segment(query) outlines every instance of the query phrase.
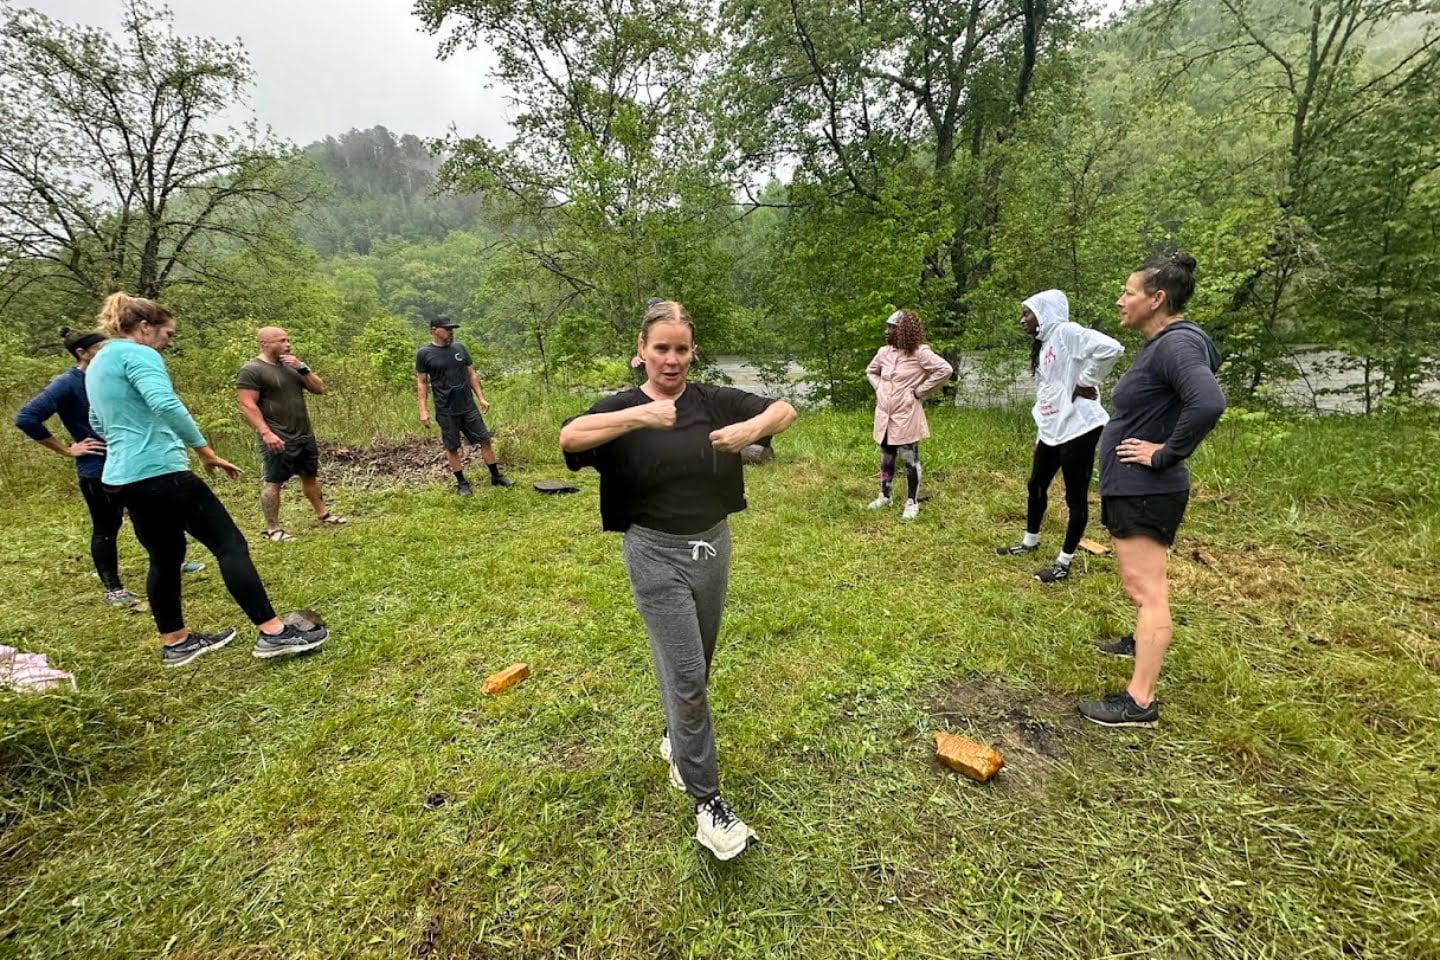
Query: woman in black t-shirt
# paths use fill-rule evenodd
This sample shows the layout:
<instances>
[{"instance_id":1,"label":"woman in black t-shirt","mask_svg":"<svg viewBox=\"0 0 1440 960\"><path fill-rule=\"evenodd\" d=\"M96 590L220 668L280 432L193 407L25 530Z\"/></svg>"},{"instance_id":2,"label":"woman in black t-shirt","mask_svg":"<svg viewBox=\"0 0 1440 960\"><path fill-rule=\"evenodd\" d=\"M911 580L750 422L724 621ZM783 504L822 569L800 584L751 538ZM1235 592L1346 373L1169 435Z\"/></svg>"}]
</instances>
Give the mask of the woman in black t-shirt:
<instances>
[{"instance_id":1,"label":"woman in black t-shirt","mask_svg":"<svg viewBox=\"0 0 1440 960\"><path fill-rule=\"evenodd\" d=\"M728 861L746 848L755 835L721 797L707 683L728 584L730 541L727 516L746 507L739 451L789 428L796 415L792 405L731 388L687 383L686 376L694 357L694 325L681 303L665 300L648 307L637 346L647 374L643 386L601 399L584 414L566 420L559 439L570 470L594 467L601 474L600 504L603 529L624 533L624 557L636 606L646 624L666 718L659 752L670 765L670 782L696 800L697 839L719 859Z\"/></svg>"}]
</instances>

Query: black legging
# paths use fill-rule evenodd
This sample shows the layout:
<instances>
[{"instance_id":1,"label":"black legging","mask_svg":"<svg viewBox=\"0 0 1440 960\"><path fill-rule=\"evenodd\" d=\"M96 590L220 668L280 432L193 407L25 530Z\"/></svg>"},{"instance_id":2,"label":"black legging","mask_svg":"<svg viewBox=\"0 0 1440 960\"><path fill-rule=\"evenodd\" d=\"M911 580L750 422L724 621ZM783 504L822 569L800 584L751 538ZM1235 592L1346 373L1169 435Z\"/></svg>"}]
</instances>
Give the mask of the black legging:
<instances>
[{"instance_id":1,"label":"black legging","mask_svg":"<svg viewBox=\"0 0 1440 960\"><path fill-rule=\"evenodd\" d=\"M217 497L201 479L189 471L180 471L110 488L130 513L136 536L149 555L147 596L158 631L164 635L184 628L181 600L181 569L186 551L187 532L214 554L227 589L252 622L257 625L273 619L276 615L249 554L247 542Z\"/></svg>"},{"instance_id":2,"label":"black legging","mask_svg":"<svg viewBox=\"0 0 1440 960\"><path fill-rule=\"evenodd\" d=\"M1057 447L1038 442L1034 450L1031 475L1028 481L1027 533L1038 534L1048 503L1048 489L1057 471L1062 473L1069 517L1062 552L1073 555L1089 521L1088 488L1093 475L1096 448L1103 428L1098 427Z\"/></svg>"},{"instance_id":3,"label":"black legging","mask_svg":"<svg viewBox=\"0 0 1440 960\"><path fill-rule=\"evenodd\" d=\"M90 549L93 564L106 592L123 589L118 570L117 536L123 521L123 508L116 498L107 492L99 478L83 478L79 479L80 490L89 510L92 522Z\"/></svg>"}]
</instances>

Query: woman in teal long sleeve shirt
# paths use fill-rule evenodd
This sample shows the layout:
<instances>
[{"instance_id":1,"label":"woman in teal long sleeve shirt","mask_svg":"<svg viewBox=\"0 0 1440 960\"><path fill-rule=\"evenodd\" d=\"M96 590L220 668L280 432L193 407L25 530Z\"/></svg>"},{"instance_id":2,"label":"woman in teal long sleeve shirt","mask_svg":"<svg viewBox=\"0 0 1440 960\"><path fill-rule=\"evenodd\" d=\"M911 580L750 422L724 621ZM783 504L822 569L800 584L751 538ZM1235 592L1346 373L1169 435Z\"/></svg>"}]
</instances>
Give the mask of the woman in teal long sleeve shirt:
<instances>
[{"instance_id":1,"label":"woman in teal long sleeve shirt","mask_svg":"<svg viewBox=\"0 0 1440 960\"><path fill-rule=\"evenodd\" d=\"M160 353L169 346L175 332L174 317L158 303L117 292L107 299L99 317L100 330L112 340L93 360L86 377L90 424L107 447L102 479L107 489L129 510L136 533L150 560L146 596L163 641L162 659L165 666L181 666L209 651L226 645L236 635L233 628L213 633L196 633L185 628L181 602L180 567L185 555L187 533L214 553L226 587L259 631L253 655L263 658L289 655L318 647L327 637L325 629L303 630L278 620L242 534L212 490L188 468L187 448L193 448L207 471L221 470L234 477L240 470L214 452L176 393Z\"/></svg>"}]
</instances>

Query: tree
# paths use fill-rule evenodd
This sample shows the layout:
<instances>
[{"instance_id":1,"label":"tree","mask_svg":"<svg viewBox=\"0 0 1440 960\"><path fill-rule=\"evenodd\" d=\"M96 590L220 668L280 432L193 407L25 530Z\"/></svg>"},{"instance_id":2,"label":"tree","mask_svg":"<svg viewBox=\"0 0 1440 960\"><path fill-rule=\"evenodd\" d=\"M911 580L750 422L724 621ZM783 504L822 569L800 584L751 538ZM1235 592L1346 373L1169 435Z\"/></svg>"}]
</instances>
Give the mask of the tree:
<instances>
[{"instance_id":1,"label":"tree","mask_svg":"<svg viewBox=\"0 0 1440 960\"><path fill-rule=\"evenodd\" d=\"M0 36L0 228L0 309L31 283L64 284L90 299L121 286L146 297L160 297L169 285L222 277L219 260L278 235L283 220L308 194L298 167L287 162L290 150L253 122L217 130L219 114L242 102L253 76L241 46L174 34L171 14L142 0L128 0L117 37L92 27L70 26L30 9L11 12Z\"/></svg>"},{"instance_id":2,"label":"tree","mask_svg":"<svg viewBox=\"0 0 1440 960\"><path fill-rule=\"evenodd\" d=\"M494 78L506 89L514 106L517 137L503 150L479 138L456 138L439 180L450 189L481 192L497 202L510 250L555 277L554 299L540 310L546 316L592 316L593 350L616 350L634 333L646 299L656 294L684 300L699 320L709 343L724 340L731 313L725 261L714 240L731 215L731 196L724 178L713 170L712 130L701 120L701 83L712 42L706 28L705 4L694 0L419 0L415 8L427 30L443 34L442 56L464 44L485 43L499 58Z\"/></svg>"},{"instance_id":3,"label":"tree","mask_svg":"<svg viewBox=\"0 0 1440 960\"><path fill-rule=\"evenodd\" d=\"M850 204L859 212L885 217L898 214L929 225L939 215L949 228L933 235L917 275L925 299L935 308L938 332L952 338L962 334L974 288L993 266L989 243L1000 218L1000 183L1006 154L1003 147L1026 109L1048 55L1065 49L1074 17L1066 0L879 0L856 5L835 0L729 0L721 17L733 43L727 87L740 108L734 111L733 137L746 161L764 167L786 157L798 161L796 180L816 184L819 202Z\"/></svg>"},{"instance_id":4,"label":"tree","mask_svg":"<svg viewBox=\"0 0 1440 960\"><path fill-rule=\"evenodd\" d=\"M1187 21L1185 0L1161 0L1145 10L1140 21L1149 35L1180 36L1172 49L1160 49L1168 82L1204 69L1251 105L1253 115L1271 118L1283 131L1283 156L1272 201L1277 209L1274 233L1263 254L1235 290L1229 309L1247 333L1247 347L1232 366L1243 378L1241 386L1253 393L1288 353L1284 331L1302 327L1290 317L1292 284L1325 261L1308 219L1316 209L1315 193L1329 156L1355 126L1396 98L1405 99L1429 88L1440 71L1440 20L1414 17L1435 12L1431 0L1310 0L1302 5L1263 0L1218 0L1218 20L1195 31ZM1409 36L1382 59L1366 58L1366 47L1380 32L1403 26Z\"/></svg>"},{"instance_id":5,"label":"tree","mask_svg":"<svg viewBox=\"0 0 1440 960\"><path fill-rule=\"evenodd\" d=\"M303 151L335 184L328 196L308 206L298 223L299 237L323 255L352 252L368 254L374 241L386 237L400 237L411 240L442 240L452 230L474 227L484 212L481 198L437 193L435 175L444 158L434 155L422 139L410 134L396 136L382 125L366 130L354 130L310 144Z\"/></svg>"},{"instance_id":6,"label":"tree","mask_svg":"<svg viewBox=\"0 0 1440 960\"><path fill-rule=\"evenodd\" d=\"M1311 220L1326 257L1323 269L1305 285L1304 307L1322 323L1327 342L1340 350L1332 365L1359 374L1358 382L1338 390L1358 393L1367 414L1384 398L1413 398L1426 379L1440 370L1440 318L1434 306L1440 301L1440 242L1435 229L1440 220L1440 85L1439 81L1424 95L1387 103L1350 127L1336 142L1315 187Z\"/></svg>"}]
</instances>

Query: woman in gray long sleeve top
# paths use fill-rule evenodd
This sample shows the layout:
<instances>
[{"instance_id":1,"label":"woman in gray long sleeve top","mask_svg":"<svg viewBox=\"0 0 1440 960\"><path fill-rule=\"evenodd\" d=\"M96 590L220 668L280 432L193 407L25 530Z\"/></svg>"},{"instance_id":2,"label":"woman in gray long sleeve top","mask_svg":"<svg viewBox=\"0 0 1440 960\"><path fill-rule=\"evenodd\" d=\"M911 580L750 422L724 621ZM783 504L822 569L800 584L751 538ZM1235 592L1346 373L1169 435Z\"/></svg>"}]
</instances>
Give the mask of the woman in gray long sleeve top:
<instances>
[{"instance_id":1,"label":"woman in gray long sleeve top","mask_svg":"<svg viewBox=\"0 0 1440 960\"><path fill-rule=\"evenodd\" d=\"M1114 539L1117 563L1126 592L1137 609L1133 635L1100 647L1103 652L1136 658L1131 680L1125 690L1079 704L1079 711L1089 720L1106 726L1155 726L1160 712L1154 690L1173 631L1168 599L1167 556L1189 499L1190 477L1185 461L1220 419L1227 403L1215 377L1221 356L1203 330L1181 315L1194 290L1195 259L1179 252L1167 260L1150 261L1129 276L1119 301L1122 325L1143 334L1147 341L1112 393L1113 413L1100 439L1102 521Z\"/></svg>"}]
</instances>

